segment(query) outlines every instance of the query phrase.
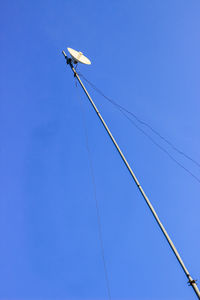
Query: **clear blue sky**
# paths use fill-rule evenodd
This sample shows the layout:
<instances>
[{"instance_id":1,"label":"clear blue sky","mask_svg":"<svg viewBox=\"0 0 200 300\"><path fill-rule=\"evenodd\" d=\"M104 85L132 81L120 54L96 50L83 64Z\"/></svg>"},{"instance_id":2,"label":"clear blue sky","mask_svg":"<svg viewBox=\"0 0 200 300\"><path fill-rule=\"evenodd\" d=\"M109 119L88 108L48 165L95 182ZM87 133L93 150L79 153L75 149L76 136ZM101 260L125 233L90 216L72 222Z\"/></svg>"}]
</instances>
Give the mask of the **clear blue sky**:
<instances>
[{"instance_id":1,"label":"clear blue sky","mask_svg":"<svg viewBox=\"0 0 200 300\"><path fill-rule=\"evenodd\" d=\"M112 300L183 300L196 299L192 289L186 285L187 280L136 187L82 91L76 86L70 69L66 67L61 51L69 47L82 51L92 60L92 66L80 66L79 70L108 95L149 123L177 146L200 162L200 120L199 116L200 104L200 0L155 0L93 1L41 0L31 1L19 0L15 1L2 1L0 10L1 36L0 58L1 62L0 142L0 300L100 300L107 299L106 285L98 235L96 211L79 102L80 98L85 113L90 147L92 155L102 226L102 232ZM89 88L100 110L142 184L194 278L200 279L200 217L200 184L180 168L136 129L114 108ZM176 158L200 177L200 169L174 152Z\"/></svg>"}]
</instances>

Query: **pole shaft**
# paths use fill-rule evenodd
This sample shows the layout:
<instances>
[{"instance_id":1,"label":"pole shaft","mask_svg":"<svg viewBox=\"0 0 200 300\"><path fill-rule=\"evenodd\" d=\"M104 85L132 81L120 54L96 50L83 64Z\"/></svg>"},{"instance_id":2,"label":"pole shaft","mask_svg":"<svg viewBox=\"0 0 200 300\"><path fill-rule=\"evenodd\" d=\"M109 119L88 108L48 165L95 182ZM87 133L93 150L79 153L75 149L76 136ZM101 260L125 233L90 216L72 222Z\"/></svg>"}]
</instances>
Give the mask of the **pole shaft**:
<instances>
[{"instance_id":1,"label":"pole shaft","mask_svg":"<svg viewBox=\"0 0 200 300\"><path fill-rule=\"evenodd\" d=\"M71 62L71 59L68 59L64 51L63 50L63 55L64 55L67 62L70 66L74 74L74 77L76 77L90 102L99 118L111 139L113 143L121 157L127 168L138 188L149 208L166 239L182 268L189 281L188 282L192 287L196 294L198 298L199 300L200 298L200 292L195 281L196 280L193 280L189 273L178 252L167 232L164 227L157 214L151 203L140 184L136 176L130 166L128 162L122 152L120 148L112 134L104 120L93 101L75 70Z\"/></svg>"}]
</instances>

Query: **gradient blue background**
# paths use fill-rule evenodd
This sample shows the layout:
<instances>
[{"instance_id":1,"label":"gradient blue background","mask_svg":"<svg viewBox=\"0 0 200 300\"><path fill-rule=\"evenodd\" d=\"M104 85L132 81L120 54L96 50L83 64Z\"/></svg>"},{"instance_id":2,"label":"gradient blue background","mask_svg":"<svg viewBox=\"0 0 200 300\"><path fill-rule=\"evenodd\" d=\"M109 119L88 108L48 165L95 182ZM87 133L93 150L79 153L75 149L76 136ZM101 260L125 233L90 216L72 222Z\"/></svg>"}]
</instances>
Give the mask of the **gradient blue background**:
<instances>
[{"instance_id":1,"label":"gradient blue background","mask_svg":"<svg viewBox=\"0 0 200 300\"><path fill-rule=\"evenodd\" d=\"M200 0L169 0L81 1L53 0L19 1L2 1L0 9L1 37L0 58L1 62L0 147L0 300L48 299L63 300L101 300L107 298L104 272L98 235L96 211L79 102L81 98L86 120L90 147L92 154L102 225L102 231L112 299L117 300L183 300L196 299L192 289L186 285L187 280L120 158L80 88L76 86L70 69L66 67L61 51L69 47L82 51L93 61L90 67L80 65L79 70L111 97L148 122L156 129L191 156L200 161L199 119L200 101ZM172 161L135 128L113 107L89 88L100 110L142 184L194 278L200 278L200 217L200 185ZM200 170L182 157L173 155L200 177Z\"/></svg>"}]
</instances>

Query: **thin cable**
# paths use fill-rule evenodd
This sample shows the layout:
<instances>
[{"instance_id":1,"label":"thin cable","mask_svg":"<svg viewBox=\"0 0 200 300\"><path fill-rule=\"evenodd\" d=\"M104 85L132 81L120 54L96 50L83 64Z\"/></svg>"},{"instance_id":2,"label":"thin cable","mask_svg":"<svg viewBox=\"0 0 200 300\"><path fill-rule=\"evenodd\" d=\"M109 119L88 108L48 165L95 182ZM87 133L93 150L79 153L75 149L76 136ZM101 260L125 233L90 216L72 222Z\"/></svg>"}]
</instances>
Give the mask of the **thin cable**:
<instances>
[{"instance_id":1,"label":"thin cable","mask_svg":"<svg viewBox=\"0 0 200 300\"><path fill-rule=\"evenodd\" d=\"M158 136L165 142L170 146L171 146L173 150L174 150L178 153L194 163L195 164L200 168L200 163L184 152L176 147L175 145L162 135L149 124L146 122L142 120L132 112L127 109L108 97L99 89L84 76L85 75L79 74L89 85L106 99L111 103L119 108L124 111L131 115L141 124L149 128L152 132Z\"/></svg>"},{"instance_id":2,"label":"thin cable","mask_svg":"<svg viewBox=\"0 0 200 300\"><path fill-rule=\"evenodd\" d=\"M141 132L155 145L162 151L173 161L180 167L183 169L190 175L200 184L200 179L187 168L177 160L163 147L159 144L147 133L134 122L133 119L129 118L126 113L128 113L130 114L139 120L139 118L135 116L132 112L130 112L126 109L121 106L111 99L106 96L97 88L90 82L81 74L78 74L81 76L100 94L115 106L131 123ZM150 128L150 125L140 120L139 122L144 124ZM198 164L196 161L195 163L198 165ZM152 130L153 131L154 131L153 127ZM181 154L181 151L177 151L180 152ZM163 139L165 139L164 136ZM192 157L191 160L193 160Z\"/></svg>"},{"instance_id":3,"label":"thin cable","mask_svg":"<svg viewBox=\"0 0 200 300\"><path fill-rule=\"evenodd\" d=\"M88 154L88 155L90 170L92 181L94 196L96 208L97 216L98 229L100 245L101 249L101 254L103 262L105 278L107 291L108 297L109 300L111 300L110 284L108 274L105 256L104 245L103 246L102 230L100 213L98 199L97 200L96 184L95 180L94 171L91 153L89 145L89 141L88 136L86 122L83 108L82 107L81 99L79 99L80 108L82 117L82 121L84 130L85 137L86 147Z\"/></svg>"},{"instance_id":4,"label":"thin cable","mask_svg":"<svg viewBox=\"0 0 200 300\"><path fill-rule=\"evenodd\" d=\"M125 112L121 110L121 112L135 127L139 130L154 144L162 151L172 160L179 166L192 176L200 185L200 179L195 175L188 169L184 166L178 161L164 148L160 145L150 136L142 129L131 119L124 113Z\"/></svg>"}]
</instances>

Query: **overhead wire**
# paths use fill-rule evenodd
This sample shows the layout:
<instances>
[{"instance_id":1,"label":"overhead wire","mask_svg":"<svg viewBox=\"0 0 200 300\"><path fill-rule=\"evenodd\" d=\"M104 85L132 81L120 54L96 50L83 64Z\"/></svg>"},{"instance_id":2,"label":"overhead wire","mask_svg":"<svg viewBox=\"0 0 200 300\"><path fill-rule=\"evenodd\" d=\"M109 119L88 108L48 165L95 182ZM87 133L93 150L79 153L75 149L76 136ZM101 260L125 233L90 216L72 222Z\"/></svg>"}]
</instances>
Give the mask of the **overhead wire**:
<instances>
[{"instance_id":1,"label":"overhead wire","mask_svg":"<svg viewBox=\"0 0 200 300\"><path fill-rule=\"evenodd\" d=\"M79 99L80 109L81 110L82 122L83 125L85 138L86 148L88 155L89 164L93 189L94 196L96 209L97 216L97 220L99 239L101 251L101 254L103 262L104 271L106 286L107 291L108 299L111 300L111 294L110 287L110 283L108 274L104 248L102 231L101 218L100 213L99 204L97 196L96 185L92 157L89 145L89 140L87 130L86 122L84 112L81 101L81 99Z\"/></svg>"},{"instance_id":2,"label":"overhead wire","mask_svg":"<svg viewBox=\"0 0 200 300\"><path fill-rule=\"evenodd\" d=\"M167 150L153 139L150 135L141 128L134 122L132 118L131 118L126 114L128 114L135 118L140 124L144 125L149 128L149 129L163 140L169 145L177 152L182 155L186 158L191 161L199 167L200 167L200 164L194 159L193 158L177 148L176 146L162 135L150 125L146 122L142 120L132 112L122 106L112 99L108 97L98 88L82 74L79 73L79 77L80 76L97 92L117 108L132 124L135 127L141 132L155 145L162 151L173 161L180 167L183 169L191 176L200 184L200 179L192 172L169 153L169 151Z\"/></svg>"},{"instance_id":3,"label":"overhead wire","mask_svg":"<svg viewBox=\"0 0 200 300\"><path fill-rule=\"evenodd\" d=\"M79 72L79 76L83 78L89 85L106 99L114 105L126 112L132 116L141 124L149 128L152 132L158 136L170 146L178 153L182 155L186 158L191 161L195 164L200 168L200 163L190 156L181 150L165 137L156 130L149 124L146 122L142 120L135 114L126 108L119 104L115 101L107 96L98 88L82 74L80 73Z\"/></svg>"},{"instance_id":4,"label":"overhead wire","mask_svg":"<svg viewBox=\"0 0 200 300\"><path fill-rule=\"evenodd\" d=\"M131 119L122 111L121 111L124 116L139 130L155 145L162 151L168 155L168 157L172 160L183 169L189 174L196 180L200 183L200 179L187 168L183 165L170 154L165 148L160 145L149 135L142 129Z\"/></svg>"}]
</instances>

